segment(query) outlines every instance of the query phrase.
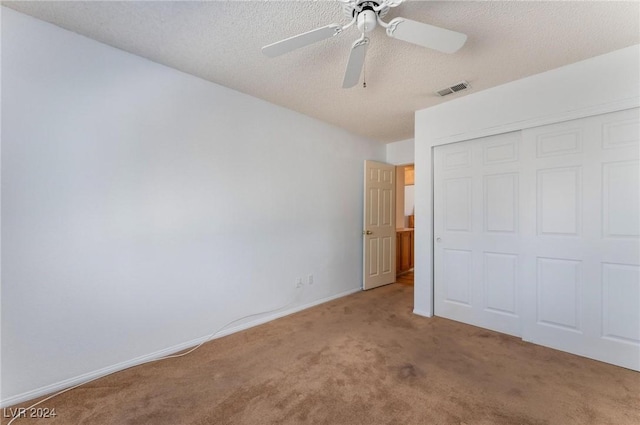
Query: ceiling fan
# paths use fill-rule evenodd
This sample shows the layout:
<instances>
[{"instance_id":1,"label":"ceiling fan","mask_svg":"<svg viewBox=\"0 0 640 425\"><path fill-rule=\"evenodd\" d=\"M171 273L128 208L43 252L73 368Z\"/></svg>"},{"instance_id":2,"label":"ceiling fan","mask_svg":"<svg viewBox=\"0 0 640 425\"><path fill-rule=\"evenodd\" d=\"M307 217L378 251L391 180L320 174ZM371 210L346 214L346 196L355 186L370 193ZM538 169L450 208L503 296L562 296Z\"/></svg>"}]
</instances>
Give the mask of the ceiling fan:
<instances>
[{"instance_id":1,"label":"ceiling fan","mask_svg":"<svg viewBox=\"0 0 640 425\"><path fill-rule=\"evenodd\" d=\"M369 38L365 36L379 25L386 29L387 36L446 53L454 53L463 46L467 38L465 34L400 17L395 18L388 22L381 21L390 8L399 6L405 0L339 0L342 5L344 14L350 21L347 25L331 24L264 46L261 51L267 56L274 57L291 51L340 34L355 24L362 34L353 44L347 65L343 82L343 88L349 88L354 86L358 83L365 59L366 47L369 43Z\"/></svg>"}]
</instances>

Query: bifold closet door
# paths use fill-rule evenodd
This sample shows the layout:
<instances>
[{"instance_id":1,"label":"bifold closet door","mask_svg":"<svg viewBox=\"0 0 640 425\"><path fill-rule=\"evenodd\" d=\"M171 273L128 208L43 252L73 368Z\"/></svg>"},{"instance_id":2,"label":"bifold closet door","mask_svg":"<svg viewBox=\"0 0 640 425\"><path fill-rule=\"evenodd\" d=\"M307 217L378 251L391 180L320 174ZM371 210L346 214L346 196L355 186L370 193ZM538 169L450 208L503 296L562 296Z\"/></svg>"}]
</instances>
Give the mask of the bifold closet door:
<instances>
[{"instance_id":1,"label":"bifold closet door","mask_svg":"<svg viewBox=\"0 0 640 425\"><path fill-rule=\"evenodd\" d=\"M526 130L522 134L523 145L528 146L534 163L535 203L535 236L524 242L529 248L525 265L528 279L523 282L523 300L529 300L523 307L523 339L536 343L640 371L640 177L639 158L640 123L638 108Z\"/></svg>"},{"instance_id":2,"label":"bifold closet door","mask_svg":"<svg viewBox=\"0 0 640 425\"><path fill-rule=\"evenodd\" d=\"M435 147L434 153L434 239L435 315L513 335L520 336L520 323L519 286L523 278L520 252L522 211L523 207L520 150L520 132L506 134Z\"/></svg>"},{"instance_id":3,"label":"bifold closet door","mask_svg":"<svg viewBox=\"0 0 640 425\"><path fill-rule=\"evenodd\" d=\"M434 151L434 247L435 313L440 316L519 336L525 340L640 371L640 226L639 111L634 109L437 147Z\"/></svg>"}]
</instances>

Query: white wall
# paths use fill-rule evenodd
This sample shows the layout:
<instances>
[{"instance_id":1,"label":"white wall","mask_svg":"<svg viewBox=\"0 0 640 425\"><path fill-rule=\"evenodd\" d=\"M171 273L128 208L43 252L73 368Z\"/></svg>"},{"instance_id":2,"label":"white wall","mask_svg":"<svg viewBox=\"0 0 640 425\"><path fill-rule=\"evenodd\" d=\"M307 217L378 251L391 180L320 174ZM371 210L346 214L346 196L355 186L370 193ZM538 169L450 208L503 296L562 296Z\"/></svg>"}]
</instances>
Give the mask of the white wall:
<instances>
[{"instance_id":1,"label":"white wall","mask_svg":"<svg viewBox=\"0 0 640 425\"><path fill-rule=\"evenodd\" d=\"M407 216L412 215L414 212L415 200L414 202L415 196L415 185L409 185L404 187L404 215Z\"/></svg>"},{"instance_id":2,"label":"white wall","mask_svg":"<svg viewBox=\"0 0 640 425\"><path fill-rule=\"evenodd\" d=\"M439 145L517 130L634 107L640 105L640 46L633 46L480 92L471 94L433 107L416 112L415 152L416 180L416 220L415 241L416 263L414 293L414 312L426 316L433 315L432 246L432 147Z\"/></svg>"},{"instance_id":3,"label":"white wall","mask_svg":"<svg viewBox=\"0 0 640 425\"><path fill-rule=\"evenodd\" d=\"M2 290L2 397L4 406L194 343L235 318L287 305L287 312L360 289L362 277L362 180L364 159L385 160L385 147L299 114L129 54L2 7ZM313 273L315 284L296 292L295 279ZM266 320L257 316L251 324Z\"/></svg>"},{"instance_id":4,"label":"white wall","mask_svg":"<svg viewBox=\"0 0 640 425\"><path fill-rule=\"evenodd\" d=\"M409 139L400 141L386 144L386 162L395 165L408 165L414 163L414 139Z\"/></svg>"}]
</instances>

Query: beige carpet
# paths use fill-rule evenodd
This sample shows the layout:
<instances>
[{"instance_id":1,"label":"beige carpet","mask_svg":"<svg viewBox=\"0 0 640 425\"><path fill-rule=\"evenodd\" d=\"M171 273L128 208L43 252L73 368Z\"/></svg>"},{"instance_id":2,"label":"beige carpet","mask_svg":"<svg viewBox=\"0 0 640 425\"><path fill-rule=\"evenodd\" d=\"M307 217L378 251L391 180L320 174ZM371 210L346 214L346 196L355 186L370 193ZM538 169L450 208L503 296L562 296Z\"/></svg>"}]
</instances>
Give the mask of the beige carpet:
<instances>
[{"instance_id":1,"label":"beige carpet","mask_svg":"<svg viewBox=\"0 0 640 425\"><path fill-rule=\"evenodd\" d=\"M14 424L179 424L427 424L434 425L529 424L640 425L640 374L624 369L523 342L518 339L440 318L428 319L411 314L413 287L409 284L394 284L346 297L252 329L213 341L187 357L145 365L109 376L44 403L44 407L56 408L57 418L37 421L19 420Z\"/></svg>"}]
</instances>

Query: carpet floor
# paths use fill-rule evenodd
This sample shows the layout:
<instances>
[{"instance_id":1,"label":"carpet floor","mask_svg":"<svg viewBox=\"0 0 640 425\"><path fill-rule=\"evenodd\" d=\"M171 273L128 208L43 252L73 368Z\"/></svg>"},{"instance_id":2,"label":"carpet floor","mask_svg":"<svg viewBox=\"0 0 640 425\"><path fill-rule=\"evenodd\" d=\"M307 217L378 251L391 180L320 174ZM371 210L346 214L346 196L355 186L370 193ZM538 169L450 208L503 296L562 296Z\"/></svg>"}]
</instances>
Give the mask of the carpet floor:
<instances>
[{"instance_id":1,"label":"carpet floor","mask_svg":"<svg viewBox=\"0 0 640 425\"><path fill-rule=\"evenodd\" d=\"M42 407L56 408L57 418L36 420L22 419L13 423L118 425L293 424L385 424L474 425L593 424L640 425L640 373L524 342L516 338L440 318L425 318L412 314L413 285L404 282L345 297L208 343L188 356L144 365L111 375L47 401Z\"/></svg>"}]
</instances>

